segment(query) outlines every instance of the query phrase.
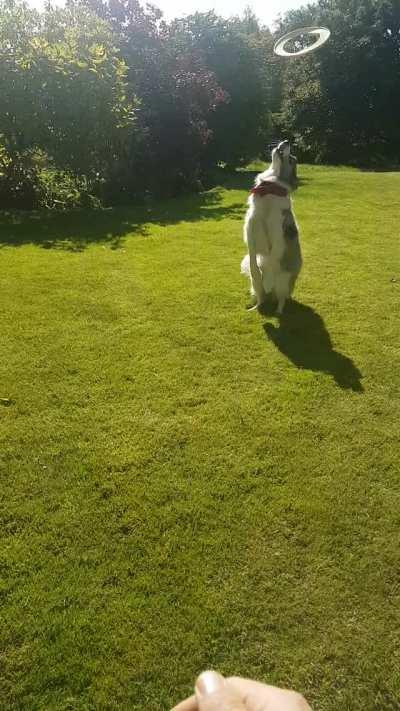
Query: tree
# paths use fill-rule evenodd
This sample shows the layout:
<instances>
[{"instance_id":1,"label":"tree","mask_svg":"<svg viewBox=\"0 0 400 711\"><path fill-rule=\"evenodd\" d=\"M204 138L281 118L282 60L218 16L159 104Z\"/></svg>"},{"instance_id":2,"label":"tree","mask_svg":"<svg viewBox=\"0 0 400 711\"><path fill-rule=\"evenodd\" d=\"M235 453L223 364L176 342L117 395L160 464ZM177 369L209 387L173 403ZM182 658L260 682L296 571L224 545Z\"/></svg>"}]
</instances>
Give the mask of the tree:
<instances>
[{"instance_id":1,"label":"tree","mask_svg":"<svg viewBox=\"0 0 400 711\"><path fill-rule=\"evenodd\" d=\"M306 25L325 25L331 29L331 39L321 50L300 61L286 63L283 72L283 101L278 123L295 136L299 149L305 158L338 163L378 164L393 163L400 161L400 138L398 130L398 117L400 113L400 5L398 0L320 0L316 4L288 13L282 21L279 32Z\"/></svg>"},{"instance_id":2,"label":"tree","mask_svg":"<svg viewBox=\"0 0 400 711\"><path fill-rule=\"evenodd\" d=\"M141 102L138 121L143 137L140 151L132 162L131 181L131 191L140 191L141 187L152 193L167 195L193 189L202 178L203 163L202 158L210 138L209 120L216 107L226 100L226 95L217 82L214 74L204 61L203 55L183 42L178 41L167 24L162 21L160 12L152 6L143 7L135 0L86 0L89 7L109 22L119 41L120 50L128 67L128 78Z\"/></svg>"},{"instance_id":3,"label":"tree","mask_svg":"<svg viewBox=\"0 0 400 711\"><path fill-rule=\"evenodd\" d=\"M33 149L45 151L59 166L70 169L77 173L95 176L99 171L104 175L123 150L124 145L131 137L137 103L126 81L127 68L119 55L110 29L102 20L82 7L70 5L65 9L54 10L49 7L40 15L17 0L0 0L0 92L2 104L0 116L0 132L3 144L11 157Z\"/></svg>"},{"instance_id":4,"label":"tree","mask_svg":"<svg viewBox=\"0 0 400 711\"><path fill-rule=\"evenodd\" d=\"M272 55L272 38L269 31L260 27L254 15L248 9L243 18L234 18L227 20L219 17L213 12L195 14L171 23L170 34L176 43L180 43L189 52L198 52L204 59L204 63L213 73L228 97L209 118L209 127L212 133L207 154L210 163L224 162L233 167L247 162L264 151L269 133L269 103L271 91L271 75L268 58Z\"/></svg>"},{"instance_id":5,"label":"tree","mask_svg":"<svg viewBox=\"0 0 400 711\"><path fill-rule=\"evenodd\" d=\"M167 24L162 18L161 12L152 6L142 7L138 0L69 0L65 9L54 9L48 4L42 14L32 10L21 0L0 0L0 88L2 100L0 119L0 180L3 185L23 185L37 194L47 166L45 191L51 182L50 173L59 176L59 171L65 171L65 194L75 179L102 188L102 195L107 201L127 200L146 195L172 195L200 187L206 177L217 164L240 165L264 151L268 135L269 107L273 74L269 69L272 39L270 32L260 26L253 13L248 9L243 17L224 20L213 13L198 14Z\"/></svg>"}]
</instances>

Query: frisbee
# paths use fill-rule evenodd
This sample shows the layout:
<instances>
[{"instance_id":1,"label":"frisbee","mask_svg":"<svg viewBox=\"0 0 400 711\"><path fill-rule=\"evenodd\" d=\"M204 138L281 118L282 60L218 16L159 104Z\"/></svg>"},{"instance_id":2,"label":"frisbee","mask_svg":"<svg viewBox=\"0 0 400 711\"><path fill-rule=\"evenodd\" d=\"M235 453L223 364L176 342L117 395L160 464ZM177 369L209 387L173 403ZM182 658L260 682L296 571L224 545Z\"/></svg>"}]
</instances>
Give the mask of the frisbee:
<instances>
[{"instance_id":1,"label":"frisbee","mask_svg":"<svg viewBox=\"0 0 400 711\"><path fill-rule=\"evenodd\" d=\"M274 53L279 56L286 57L296 57L304 55L317 49L323 45L329 38L331 33L329 29L322 27L303 27L289 32L280 38L274 45ZM294 52L290 52L285 49L285 45L291 40L293 40L303 35L316 36L317 39L312 44Z\"/></svg>"}]
</instances>

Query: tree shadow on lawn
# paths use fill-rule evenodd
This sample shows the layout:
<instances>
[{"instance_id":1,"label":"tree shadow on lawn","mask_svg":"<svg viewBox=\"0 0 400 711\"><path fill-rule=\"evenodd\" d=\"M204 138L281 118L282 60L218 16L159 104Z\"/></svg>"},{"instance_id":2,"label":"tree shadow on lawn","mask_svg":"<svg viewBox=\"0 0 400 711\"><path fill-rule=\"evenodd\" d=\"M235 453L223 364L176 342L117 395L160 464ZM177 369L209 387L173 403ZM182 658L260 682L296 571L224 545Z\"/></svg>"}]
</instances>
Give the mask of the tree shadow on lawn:
<instances>
[{"instance_id":1,"label":"tree shadow on lawn","mask_svg":"<svg viewBox=\"0 0 400 711\"><path fill-rule=\"evenodd\" d=\"M266 322L263 327L267 336L284 355L296 366L301 369L305 369L328 374L332 376L339 387L361 393L364 389L361 383L362 374L350 358L334 350L329 333L321 316L310 307L293 300L288 302L277 326ZM264 315L268 315L268 311L263 311Z\"/></svg>"},{"instance_id":2,"label":"tree shadow on lawn","mask_svg":"<svg viewBox=\"0 0 400 711\"><path fill-rule=\"evenodd\" d=\"M227 205L221 205L221 190L215 189L207 192L173 199L150 203L146 205L95 210L81 210L59 213L46 211L24 212L20 211L0 212L0 247L11 246L17 247L27 244L35 244L47 249L56 249L77 252L83 251L90 244L106 244L112 249L121 248L125 235L130 234L146 236L149 231L149 225L165 226L182 222L196 222L204 220L243 219L245 208L244 202Z\"/></svg>"},{"instance_id":3,"label":"tree shadow on lawn","mask_svg":"<svg viewBox=\"0 0 400 711\"><path fill-rule=\"evenodd\" d=\"M232 172L222 169L215 175L219 185L223 186L225 189L240 190L250 192L251 188L253 187L256 177L260 171L239 170L235 172Z\"/></svg>"}]
</instances>

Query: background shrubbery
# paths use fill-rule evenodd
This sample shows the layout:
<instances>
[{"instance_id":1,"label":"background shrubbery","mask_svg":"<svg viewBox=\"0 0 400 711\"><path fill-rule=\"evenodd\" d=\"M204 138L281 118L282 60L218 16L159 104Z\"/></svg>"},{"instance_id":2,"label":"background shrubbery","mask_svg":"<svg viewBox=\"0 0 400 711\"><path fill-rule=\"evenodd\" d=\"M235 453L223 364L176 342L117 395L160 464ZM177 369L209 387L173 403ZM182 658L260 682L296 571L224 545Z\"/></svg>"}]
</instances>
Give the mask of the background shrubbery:
<instances>
[{"instance_id":1,"label":"background shrubbery","mask_svg":"<svg viewBox=\"0 0 400 711\"><path fill-rule=\"evenodd\" d=\"M279 32L306 25L322 25L331 28L331 38L322 51L309 55L305 60L285 63L281 79L282 97L278 124L296 138L298 151L303 160L340 164L353 164L368 167L393 167L400 162L400 135L398 129L400 110L400 3L396 0L320 0L315 4L289 13L281 23Z\"/></svg>"},{"instance_id":2,"label":"background shrubbery","mask_svg":"<svg viewBox=\"0 0 400 711\"><path fill-rule=\"evenodd\" d=\"M323 0L282 17L276 34L305 24L324 24L332 29L332 38L323 50L299 61L281 62L271 53L274 39L269 30L261 26L250 10L241 18L224 19L211 12L189 16L167 24L154 6L143 7L135 0L85 0L69 3L65 9L47 8L40 14L19 0L0 0L0 207L47 208L128 202L150 195L169 196L207 186L217 164L235 168L257 157L265 157L268 141L283 134L296 140L296 151L303 160L386 167L399 163L400 140L397 128L400 104L400 7L395 0Z\"/></svg>"}]
</instances>

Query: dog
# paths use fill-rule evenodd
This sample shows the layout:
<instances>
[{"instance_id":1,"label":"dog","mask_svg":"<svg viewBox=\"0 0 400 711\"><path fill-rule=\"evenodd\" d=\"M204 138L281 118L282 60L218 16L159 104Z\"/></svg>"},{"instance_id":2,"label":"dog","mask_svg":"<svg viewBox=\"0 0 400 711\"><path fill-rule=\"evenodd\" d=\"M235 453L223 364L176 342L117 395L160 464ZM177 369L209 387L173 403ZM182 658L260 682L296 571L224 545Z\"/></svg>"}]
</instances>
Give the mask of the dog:
<instances>
[{"instance_id":1,"label":"dog","mask_svg":"<svg viewBox=\"0 0 400 711\"><path fill-rule=\"evenodd\" d=\"M248 251L241 264L241 272L250 278L251 286L251 294L257 299L253 309L261 307L270 294L277 300L277 313L282 314L286 301L291 295L302 266L302 259L298 228L292 208L290 194L298 187L297 172L297 160L290 152L290 143L285 139L272 152L272 161L270 167L256 177L255 184L250 193L244 227L244 240L247 245Z\"/></svg>"}]
</instances>

